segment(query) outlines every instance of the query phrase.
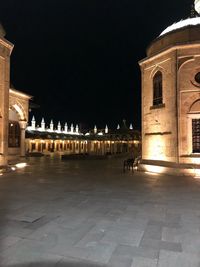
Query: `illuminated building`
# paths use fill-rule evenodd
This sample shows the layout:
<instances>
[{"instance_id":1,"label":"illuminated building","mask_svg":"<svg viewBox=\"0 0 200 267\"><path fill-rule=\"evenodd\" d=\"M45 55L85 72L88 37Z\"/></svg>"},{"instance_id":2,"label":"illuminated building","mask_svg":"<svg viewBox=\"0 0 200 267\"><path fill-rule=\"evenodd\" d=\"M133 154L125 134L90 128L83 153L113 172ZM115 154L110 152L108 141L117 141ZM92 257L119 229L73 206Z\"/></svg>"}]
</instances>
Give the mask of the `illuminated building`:
<instances>
[{"instance_id":1,"label":"illuminated building","mask_svg":"<svg viewBox=\"0 0 200 267\"><path fill-rule=\"evenodd\" d=\"M194 174L200 163L200 19L199 15L200 11L200 0L195 0L195 9L198 13L195 16L179 22L172 25L162 32L159 37L152 42L147 49L147 57L139 62L142 75L142 163L141 167L147 170L178 174Z\"/></svg>"},{"instance_id":2,"label":"illuminated building","mask_svg":"<svg viewBox=\"0 0 200 267\"><path fill-rule=\"evenodd\" d=\"M31 97L25 94L10 87L10 56L12 52L14 45L9 42L5 39L5 32L2 26L0 24L0 166L5 165L10 161L17 160L21 156L25 156L25 130L27 125L28 119L28 111L29 101Z\"/></svg>"},{"instance_id":3,"label":"illuminated building","mask_svg":"<svg viewBox=\"0 0 200 267\"><path fill-rule=\"evenodd\" d=\"M106 124L105 129L97 129L96 125L93 130L80 132L78 125L74 126L72 123L69 128L66 122L62 128L60 121L55 128L53 121L51 121L49 127L46 127L45 121L46 120L42 119L40 126L36 127L36 122L34 116L31 122L31 126L27 127L26 132L26 151L31 155L38 153L42 153L45 155L55 154L66 155L82 154L103 156L124 153L130 153L134 154L138 153L140 145L140 134L138 131L134 131L132 125L128 128L126 126L124 121L123 127L118 126L116 130L110 130Z\"/></svg>"}]
</instances>

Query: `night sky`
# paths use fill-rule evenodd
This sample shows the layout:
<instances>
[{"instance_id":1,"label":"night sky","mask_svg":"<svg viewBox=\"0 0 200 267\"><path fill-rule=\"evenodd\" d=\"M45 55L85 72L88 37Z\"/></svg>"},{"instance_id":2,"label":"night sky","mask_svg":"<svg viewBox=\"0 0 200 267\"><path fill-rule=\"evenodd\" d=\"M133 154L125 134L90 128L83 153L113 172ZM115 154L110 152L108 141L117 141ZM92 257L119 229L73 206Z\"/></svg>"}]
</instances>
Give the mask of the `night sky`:
<instances>
[{"instance_id":1,"label":"night sky","mask_svg":"<svg viewBox=\"0 0 200 267\"><path fill-rule=\"evenodd\" d=\"M0 20L7 33L6 38L15 45L11 59L11 81L16 89L34 96L34 102L38 104L40 108L31 112L30 117L34 114L38 122L44 117L48 125L50 119L54 119L55 123L58 121L72 123L80 123L85 127L93 127L95 123L99 129L107 124L111 127L115 127L126 118L127 124L132 123L135 129L140 129L141 106L140 101L140 70L137 62L145 57L145 50L149 43L162 32L165 28L173 23L189 16L192 0L156 0L152 1L146 0L141 1L131 0L0 0Z\"/></svg>"}]
</instances>

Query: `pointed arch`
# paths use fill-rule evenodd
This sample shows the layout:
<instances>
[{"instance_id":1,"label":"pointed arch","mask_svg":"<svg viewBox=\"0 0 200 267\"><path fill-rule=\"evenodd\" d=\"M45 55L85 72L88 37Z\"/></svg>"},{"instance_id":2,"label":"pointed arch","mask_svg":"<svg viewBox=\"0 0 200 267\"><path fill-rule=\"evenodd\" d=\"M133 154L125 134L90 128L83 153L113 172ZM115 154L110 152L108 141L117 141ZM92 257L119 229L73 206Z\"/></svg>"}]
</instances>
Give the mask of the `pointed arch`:
<instances>
[{"instance_id":1,"label":"pointed arch","mask_svg":"<svg viewBox=\"0 0 200 267\"><path fill-rule=\"evenodd\" d=\"M18 116L20 121L27 121L26 113L22 105L17 101L18 102L14 102L10 104L10 109L16 112Z\"/></svg>"},{"instance_id":2,"label":"pointed arch","mask_svg":"<svg viewBox=\"0 0 200 267\"><path fill-rule=\"evenodd\" d=\"M191 106L190 105L189 113L200 113L200 99L196 100L195 102L193 102Z\"/></svg>"}]
</instances>

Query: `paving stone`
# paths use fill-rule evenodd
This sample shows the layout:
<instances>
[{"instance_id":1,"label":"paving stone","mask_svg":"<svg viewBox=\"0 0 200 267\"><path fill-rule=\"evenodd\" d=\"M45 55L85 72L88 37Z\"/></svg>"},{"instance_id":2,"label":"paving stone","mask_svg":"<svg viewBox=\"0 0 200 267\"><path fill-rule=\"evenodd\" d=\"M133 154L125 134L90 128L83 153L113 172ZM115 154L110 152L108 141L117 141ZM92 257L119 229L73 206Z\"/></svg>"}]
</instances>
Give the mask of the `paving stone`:
<instances>
[{"instance_id":1,"label":"paving stone","mask_svg":"<svg viewBox=\"0 0 200 267\"><path fill-rule=\"evenodd\" d=\"M114 222L112 220L108 220L108 219L106 220L99 220L92 228L90 232L91 233L104 233L110 229L111 229L112 225L113 227ZM89 222L94 222L93 220L89 220Z\"/></svg>"},{"instance_id":2,"label":"paving stone","mask_svg":"<svg viewBox=\"0 0 200 267\"><path fill-rule=\"evenodd\" d=\"M47 261L47 262L51 261L57 263L62 257L57 255L53 255L47 252L51 248L51 244L42 243L42 242L26 240L21 240L23 241L19 241L14 245L2 252L1 257L1 263L3 267L8 266L13 264L15 267L18 263L20 267L24 265L22 264L28 264L38 262L43 262Z\"/></svg>"},{"instance_id":3,"label":"paving stone","mask_svg":"<svg viewBox=\"0 0 200 267\"><path fill-rule=\"evenodd\" d=\"M181 228L181 224L176 222L173 222L173 220L157 221L151 220L148 222L148 225L153 225L158 227L162 227L175 228Z\"/></svg>"},{"instance_id":4,"label":"paving stone","mask_svg":"<svg viewBox=\"0 0 200 267\"><path fill-rule=\"evenodd\" d=\"M140 230L134 229L135 230L126 229L122 228L122 229L117 228L117 229L110 230L105 233L105 235L102 240L104 242L111 242L121 244L126 244L138 246L142 238L144 232Z\"/></svg>"},{"instance_id":5,"label":"paving stone","mask_svg":"<svg viewBox=\"0 0 200 267\"><path fill-rule=\"evenodd\" d=\"M156 249L162 249L171 251L175 251L180 252L182 251L182 247L181 243L168 242L164 241L157 240L153 239L142 239L141 243L140 244L141 247L150 247Z\"/></svg>"},{"instance_id":6,"label":"paving stone","mask_svg":"<svg viewBox=\"0 0 200 267\"><path fill-rule=\"evenodd\" d=\"M158 260L154 259L150 259L139 257L137 258L133 258L132 264L131 267L157 267Z\"/></svg>"},{"instance_id":7,"label":"paving stone","mask_svg":"<svg viewBox=\"0 0 200 267\"><path fill-rule=\"evenodd\" d=\"M42 158L44 159L30 159L29 165L26 169L7 174L0 179L0 249L3 262L0 266L5 267L12 265L16 267L45 266L52 267L56 266L63 267L67 266L67 262L76 267L97 267L101 266L110 267L130 267L134 266L159 267L199 267L200 243L200 184L195 180L184 177L153 176L138 172L121 174L121 159L112 159L108 161L81 161L63 162L58 159ZM158 266L154 265L159 260Z\"/></svg>"},{"instance_id":8,"label":"paving stone","mask_svg":"<svg viewBox=\"0 0 200 267\"><path fill-rule=\"evenodd\" d=\"M115 254L114 256L113 254L108 264L109 267L131 267L132 265L132 258L124 257L120 256Z\"/></svg>"},{"instance_id":9,"label":"paving stone","mask_svg":"<svg viewBox=\"0 0 200 267\"><path fill-rule=\"evenodd\" d=\"M162 234L162 228L161 226L153 225L148 225L145 230L143 237L143 239L152 239L161 240Z\"/></svg>"},{"instance_id":10,"label":"paving stone","mask_svg":"<svg viewBox=\"0 0 200 267\"><path fill-rule=\"evenodd\" d=\"M137 217L137 216L133 218L128 217L124 216L125 217L121 217L114 223L113 227L120 228L136 229L144 231L146 228L148 223L148 219L140 218Z\"/></svg>"},{"instance_id":11,"label":"paving stone","mask_svg":"<svg viewBox=\"0 0 200 267\"><path fill-rule=\"evenodd\" d=\"M59 262L54 265L56 266L51 266L51 265L47 267L106 267L108 266L103 264L97 263L96 263L86 260L73 258L71 257L63 257Z\"/></svg>"},{"instance_id":12,"label":"paving stone","mask_svg":"<svg viewBox=\"0 0 200 267\"><path fill-rule=\"evenodd\" d=\"M96 245L97 243L98 242L103 238L104 234L103 232L97 233L93 233L89 232L78 242L77 242L75 246L78 247L92 247Z\"/></svg>"},{"instance_id":13,"label":"paving stone","mask_svg":"<svg viewBox=\"0 0 200 267\"><path fill-rule=\"evenodd\" d=\"M200 258L198 255L186 253L179 253L168 251L161 250L160 253L158 265L158 267L195 267L199 267L200 265Z\"/></svg>"},{"instance_id":14,"label":"paving stone","mask_svg":"<svg viewBox=\"0 0 200 267\"><path fill-rule=\"evenodd\" d=\"M200 255L200 233L195 233L191 232L186 229L182 228L181 229L177 229L163 228L162 238L164 241L175 242L179 242L182 244L182 248L184 252L199 253Z\"/></svg>"},{"instance_id":15,"label":"paving stone","mask_svg":"<svg viewBox=\"0 0 200 267\"><path fill-rule=\"evenodd\" d=\"M102 242L98 242L95 246L89 247L88 246L89 252L89 254L87 259L91 261L107 264L105 263L108 263L111 257L111 256L117 245L114 243Z\"/></svg>"},{"instance_id":16,"label":"paving stone","mask_svg":"<svg viewBox=\"0 0 200 267\"><path fill-rule=\"evenodd\" d=\"M182 216L178 213L173 213L167 212L166 215L165 222L170 223L172 223L180 225L181 217Z\"/></svg>"},{"instance_id":17,"label":"paving stone","mask_svg":"<svg viewBox=\"0 0 200 267\"><path fill-rule=\"evenodd\" d=\"M23 239L20 238L15 236L7 236L7 237L0 239L1 247L1 249L2 251L10 247L15 244L19 241Z\"/></svg>"},{"instance_id":18,"label":"paving stone","mask_svg":"<svg viewBox=\"0 0 200 267\"><path fill-rule=\"evenodd\" d=\"M113 254L118 256L132 259L134 257L142 257L152 259L157 259L159 255L159 251L158 249L154 249L146 247L140 247L124 245L118 245L116 249Z\"/></svg>"},{"instance_id":19,"label":"paving stone","mask_svg":"<svg viewBox=\"0 0 200 267\"><path fill-rule=\"evenodd\" d=\"M26 227L28 229L35 230L48 223L52 221L53 220L54 220L59 216L44 216L42 217L37 220L33 221L33 222L28 224Z\"/></svg>"}]
</instances>

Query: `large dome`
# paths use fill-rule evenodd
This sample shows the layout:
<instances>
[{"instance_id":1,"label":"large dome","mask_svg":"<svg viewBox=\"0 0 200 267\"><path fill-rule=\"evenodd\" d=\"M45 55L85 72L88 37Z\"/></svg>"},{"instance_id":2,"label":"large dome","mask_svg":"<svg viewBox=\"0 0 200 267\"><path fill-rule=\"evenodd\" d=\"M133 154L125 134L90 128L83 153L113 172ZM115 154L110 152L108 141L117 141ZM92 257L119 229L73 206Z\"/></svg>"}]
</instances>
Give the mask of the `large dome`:
<instances>
[{"instance_id":1,"label":"large dome","mask_svg":"<svg viewBox=\"0 0 200 267\"><path fill-rule=\"evenodd\" d=\"M195 44L200 44L200 17L194 17L196 18L191 18L183 20L170 26L163 31L160 36L155 39L149 46L147 49L147 56L151 56L160 53L160 52L173 47L182 45Z\"/></svg>"},{"instance_id":2,"label":"large dome","mask_svg":"<svg viewBox=\"0 0 200 267\"><path fill-rule=\"evenodd\" d=\"M195 18L190 18L183 20L182 20L178 22L173 24L165 29L160 35L161 36L176 30L187 27L187 26L191 26L200 25L200 17L193 17Z\"/></svg>"}]
</instances>

